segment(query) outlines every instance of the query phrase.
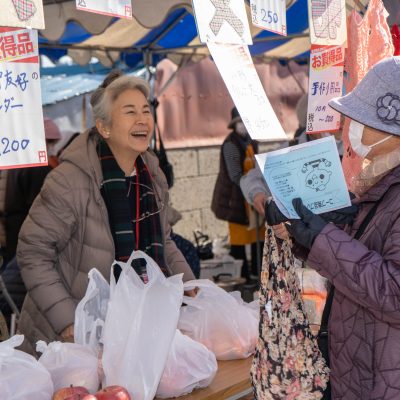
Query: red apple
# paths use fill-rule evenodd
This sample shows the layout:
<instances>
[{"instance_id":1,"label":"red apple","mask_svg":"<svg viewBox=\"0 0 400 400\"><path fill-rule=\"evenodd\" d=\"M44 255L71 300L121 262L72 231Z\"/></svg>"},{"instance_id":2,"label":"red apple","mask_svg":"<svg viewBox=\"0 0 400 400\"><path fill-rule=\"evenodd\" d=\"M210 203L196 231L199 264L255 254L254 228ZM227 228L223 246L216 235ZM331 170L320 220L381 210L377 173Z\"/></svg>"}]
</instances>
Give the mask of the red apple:
<instances>
[{"instance_id":1,"label":"red apple","mask_svg":"<svg viewBox=\"0 0 400 400\"><path fill-rule=\"evenodd\" d=\"M89 394L90 395L86 395L81 399L84 400L97 400L97 397L93 395Z\"/></svg>"},{"instance_id":2,"label":"red apple","mask_svg":"<svg viewBox=\"0 0 400 400\"><path fill-rule=\"evenodd\" d=\"M79 400L83 399L84 396L89 394L88 390L86 388L79 386L75 387L71 385L70 387L62 388L56 391L53 395L52 400Z\"/></svg>"},{"instance_id":3,"label":"red apple","mask_svg":"<svg viewBox=\"0 0 400 400\"><path fill-rule=\"evenodd\" d=\"M116 386L109 386L99 391L95 394L96 399L99 400L131 400L131 398L127 390L124 388L120 386L114 385Z\"/></svg>"},{"instance_id":4,"label":"red apple","mask_svg":"<svg viewBox=\"0 0 400 400\"><path fill-rule=\"evenodd\" d=\"M66 398L63 399L65 400L82 400L86 399L87 400L88 395L82 394L75 394ZM92 400L97 398L93 396L91 399L89 396L89 400Z\"/></svg>"}]
</instances>

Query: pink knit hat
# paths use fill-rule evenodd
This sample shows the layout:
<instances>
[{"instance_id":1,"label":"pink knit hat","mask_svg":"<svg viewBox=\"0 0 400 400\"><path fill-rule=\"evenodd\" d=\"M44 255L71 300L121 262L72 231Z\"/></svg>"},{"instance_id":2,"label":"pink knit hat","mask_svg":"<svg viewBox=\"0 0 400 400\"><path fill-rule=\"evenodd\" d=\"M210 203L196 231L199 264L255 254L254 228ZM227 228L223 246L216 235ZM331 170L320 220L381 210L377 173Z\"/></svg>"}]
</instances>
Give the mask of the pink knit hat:
<instances>
[{"instance_id":1,"label":"pink knit hat","mask_svg":"<svg viewBox=\"0 0 400 400\"><path fill-rule=\"evenodd\" d=\"M46 139L58 140L61 139L61 134L59 129L52 119L48 118L44 118L44 122L45 136Z\"/></svg>"}]
</instances>

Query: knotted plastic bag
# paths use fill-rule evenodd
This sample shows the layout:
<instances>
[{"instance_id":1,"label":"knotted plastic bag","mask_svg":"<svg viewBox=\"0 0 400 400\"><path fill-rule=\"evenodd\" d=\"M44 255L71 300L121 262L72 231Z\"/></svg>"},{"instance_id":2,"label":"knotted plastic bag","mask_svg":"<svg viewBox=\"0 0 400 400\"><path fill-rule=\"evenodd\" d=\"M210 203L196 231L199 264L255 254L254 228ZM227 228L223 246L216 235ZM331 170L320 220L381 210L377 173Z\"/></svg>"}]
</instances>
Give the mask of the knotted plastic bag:
<instances>
[{"instance_id":1,"label":"knotted plastic bag","mask_svg":"<svg viewBox=\"0 0 400 400\"><path fill-rule=\"evenodd\" d=\"M205 279L203 280L189 281L184 284L185 289L196 287L200 289L195 298L184 296L184 302L187 306L182 307L178 325L178 328L185 334L204 345L215 354L218 360L228 360L246 358L251 355L254 351L258 335L258 317L255 312L233 296L209 280Z\"/></svg>"},{"instance_id":2,"label":"knotted plastic bag","mask_svg":"<svg viewBox=\"0 0 400 400\"><path fill-rule=\"evenodd\" d=\"M81 386L85 387L92 393L96 392L99 388L98 365L98 360L97 355L90 347L74 343L63 343L58 341L52 342L47 345L44 341L38 341L36 347L36 351L42 353L39 359L39 363L45 367L50 373L54 386L55 391L62 388L72 386Z\"/></svg>"},{"instance_id":3,"label":"knotted plastic bag","mask_svg":"<svg viewBox=\"0 0 400 400\"><path fill-rule=\"evenodd\" d=\"M24 352L14 349L21 345L24 339L24 335L15 335L8 340L0 343L0 398L6 400L51 400L54 391L51 376L44 366L37 361L34 357Z\"/></svg>"},{"instance_id":4,"label":"knotted plastic bag","mask_svg":"<svg viewBox=\"0 0 400 400\"><path fill-rule=\"evenodd\" d=\"M214 354L203 345L182 334L179 330L177 330L170 348L166 364L156 394L158 398L166 398L182 396L191 392L196 388L203 388L209 386L213 379L217 371L218 365Z\"/></svg>"}]
</instances>

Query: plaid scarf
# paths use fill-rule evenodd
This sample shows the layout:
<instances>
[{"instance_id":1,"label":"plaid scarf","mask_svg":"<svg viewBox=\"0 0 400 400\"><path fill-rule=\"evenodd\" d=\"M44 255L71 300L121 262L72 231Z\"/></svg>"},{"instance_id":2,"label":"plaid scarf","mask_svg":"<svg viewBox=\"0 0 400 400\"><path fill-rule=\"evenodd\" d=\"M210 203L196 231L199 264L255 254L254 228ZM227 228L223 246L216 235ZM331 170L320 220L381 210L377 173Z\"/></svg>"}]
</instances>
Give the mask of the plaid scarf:
<instances>
[{"instance_id":1,"label":"plaid scarf","mask_svg":"<svg viewBox=\"0 0 400 400\"><path fill-rule=\"evenodd\" d=\"M98 154L102 169L103 177L101 192L108 211L109 221L115 247L115 260L124 262L128 260L133 250L142 250L156 262L164 274L168 276L164 255L164 248L159 214L162 208L161 200L158 206L156 198L156 192L154 188L151 175L146 165L140 156L136 159L135 166L136 175L126 177L105 141L101 139L98 146ZM135 260L132 266L145 283L148 281L145 261Z\"/></svg>"}]
</instances>

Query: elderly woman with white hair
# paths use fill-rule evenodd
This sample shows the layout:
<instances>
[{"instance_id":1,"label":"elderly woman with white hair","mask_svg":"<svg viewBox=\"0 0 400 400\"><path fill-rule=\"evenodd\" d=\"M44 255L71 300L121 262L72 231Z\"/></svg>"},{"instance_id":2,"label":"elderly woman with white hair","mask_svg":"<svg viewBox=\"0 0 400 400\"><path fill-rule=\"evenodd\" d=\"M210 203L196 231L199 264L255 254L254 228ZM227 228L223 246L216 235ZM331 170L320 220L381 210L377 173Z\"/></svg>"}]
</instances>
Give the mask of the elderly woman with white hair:
<instances>
[{"instance_id":1,"label":"elderly woman with white hair","mask_svg":"<svg viewBox=\"0 0 400 400\"><path fill-rule=\"evenodd\" d=\"M348 95L330 101L329 106L351 119L349 135L352 150L363 158L363 165L359 175L353 177L352 188L357 197L353 202L358 205L359 210L354 222L343 229L328 221L331 213L316 215L306 208L300 199L294 199L293 204L301 219L288 222L288 229L296 244L302 246L308 252L307 264L329 280L335 287L329 296L332 300L327 335L331 375L332 398L345 400L400 399L400 175L400 57L390 57L375 65ZM266 205L266 219L270 225L277 225L286 220L273 203Z\"/></svg>"},{"instance_id":2,"label":"elderly woman with white hair","mask_svg":"<svg viewBox=\"0 0 400 400\"><path fill-rule=\"evenodd\" d=\"M152 113L147 99L149 91L146 81L112 72L94 93L91 100L96 126L74 140L61 156L60 165L49 174L42 189L21 229L17 253L18 260L28 293L22 309L19 329L25 336L24 349L32 353L38 340L52 341L57 340L72 341L75 311L77 304L84 295L87 287L89 270L95 267L109 280L111 266L114 260L126 261L133 250L142 250L154 259L166 276L182 273L184 281L195 278L184 258L170 238L170 227L167 220L168 186L155 155L148 151L149 142L153 132L154 124ZM145 267L140 264L133 266L144 282L147 278Z\"/></svg>"}]
</instances>

